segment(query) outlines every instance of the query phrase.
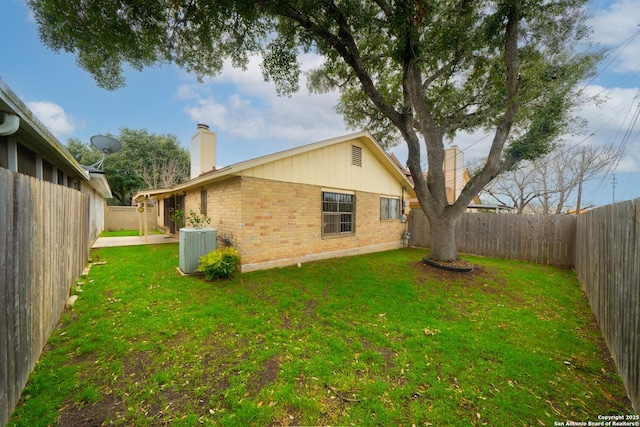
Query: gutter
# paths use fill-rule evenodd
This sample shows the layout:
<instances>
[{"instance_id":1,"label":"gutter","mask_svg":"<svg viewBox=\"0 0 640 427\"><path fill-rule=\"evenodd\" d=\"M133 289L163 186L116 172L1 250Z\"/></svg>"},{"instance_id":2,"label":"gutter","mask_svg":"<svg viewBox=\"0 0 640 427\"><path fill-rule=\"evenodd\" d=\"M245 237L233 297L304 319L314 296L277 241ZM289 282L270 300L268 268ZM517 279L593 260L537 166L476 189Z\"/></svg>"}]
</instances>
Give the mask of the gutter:
<instances>
[{"instance_id":1,"label":"gutter","mask_svg":"<svg viewBox=\"0 0 640 427\"><path fill-rule=\"evenodd\" d=\"M0 136L6 136L14 134L19 128L20 123L20 119L17 115L5 112L3 115L5 119L0 127Z\"/></svg>"}]
</instances>

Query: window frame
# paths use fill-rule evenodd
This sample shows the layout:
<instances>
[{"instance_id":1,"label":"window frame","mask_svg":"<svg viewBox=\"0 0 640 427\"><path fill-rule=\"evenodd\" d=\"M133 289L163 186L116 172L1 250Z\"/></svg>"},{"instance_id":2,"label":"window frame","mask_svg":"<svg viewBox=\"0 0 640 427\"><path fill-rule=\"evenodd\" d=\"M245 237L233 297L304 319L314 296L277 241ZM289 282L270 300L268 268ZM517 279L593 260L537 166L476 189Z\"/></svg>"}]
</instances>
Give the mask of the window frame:
<instances>
[{"instance_id":1,"label":"window frame","mask_svg":"<svg viewBox=\"0 0 640 427\"><path fill-rule=\"evenodd\" d=\"M346 236L355 234L356 222L356 194L329 190L321 190L321 233L322 237L335 237ZM331 205L335 205L331 210L327 210Z\"/></svg>"},{"instance_id":2,"label":"window frame","mask_svg":"<svg viewBox=\"0 0 640 427\"><path fill-rule=\"evenodd\" d=\"M388 221L401 220L402 216L401 209L401 202L399 197L380 196L380 221ZM395 216L391 216L392 211L391 202L395 202L395 208L393 212Z\"/></svg>"},{"instance_id":3,"label":"window frame","mask_svg":"<svg viewBox=\"0 0 640 427\"><path fill-rule=\"evenodd\" d=\"M205 216L207 216L207 202L208 194L207 189L202 189L200 192L200 213Z\"/></svg>"}]
</instances>

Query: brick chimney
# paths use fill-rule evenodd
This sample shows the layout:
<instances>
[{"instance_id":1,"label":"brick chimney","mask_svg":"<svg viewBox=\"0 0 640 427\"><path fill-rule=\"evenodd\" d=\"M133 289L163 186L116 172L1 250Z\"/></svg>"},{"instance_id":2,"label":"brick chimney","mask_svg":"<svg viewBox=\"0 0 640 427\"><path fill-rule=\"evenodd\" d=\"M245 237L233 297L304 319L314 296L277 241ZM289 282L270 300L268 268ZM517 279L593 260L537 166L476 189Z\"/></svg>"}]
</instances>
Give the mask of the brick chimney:
<instances>
[{"instance_id":1,"label":"brick chimney","mask_svg":"<svg viewBox=\"0 0 640 427\"><path fill-rule=\"evenodd\" d=\"M465 184L464 177L464 153L459 150L457 146L453 146L450 148L445 150L444 168L447 197L449 203L454 203L460 195Z\"/></svg>"},{"instance_id":2,"label":"brick chimney","mask_svg":"<svg viewBox=\"0 0 640 427\"><path fill-rule=\"evenodd\" d=\"M191 139L190 154L191 152L191 179L195 178L205 173L215 169L216 157L216 143L217 137L216 133L209 131L209 126L205 124L197 124L197 132Z\"/></svg>"}]
</instances>

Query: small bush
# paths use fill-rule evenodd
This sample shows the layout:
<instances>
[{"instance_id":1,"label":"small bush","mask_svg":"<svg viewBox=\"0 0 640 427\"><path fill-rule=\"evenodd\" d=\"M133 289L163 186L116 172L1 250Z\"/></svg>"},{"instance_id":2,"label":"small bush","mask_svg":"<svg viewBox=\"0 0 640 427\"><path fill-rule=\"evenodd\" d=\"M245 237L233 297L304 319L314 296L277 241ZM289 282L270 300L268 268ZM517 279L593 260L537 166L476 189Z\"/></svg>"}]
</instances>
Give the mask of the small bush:
<instances>
[{"instance_id":1,"label":"small bush","mask_svg":"<svg viewBox=\"0 0 640 427\"><path fill-rule=\"evenodd\" d=\"M197 213L192 210L190 210L189 214L186 221L187 223L191 224L192 227L197 228L205 228L210 225L211 219L206 216L207 215Z\"/></svg>"},{"instance_id":2,"label":"small bush","mask_svg":"<svg viewBox=\"0 0 640 427\"><path fill-rule=\"evenodd\" d=\"M230 277L238 268L240 261L240 257L236 249L232 247L228 247L210 252L199 259L199 266L196 271L204 273L206 280L212 280L226 278Z\"/></svg>"}]
</instances>

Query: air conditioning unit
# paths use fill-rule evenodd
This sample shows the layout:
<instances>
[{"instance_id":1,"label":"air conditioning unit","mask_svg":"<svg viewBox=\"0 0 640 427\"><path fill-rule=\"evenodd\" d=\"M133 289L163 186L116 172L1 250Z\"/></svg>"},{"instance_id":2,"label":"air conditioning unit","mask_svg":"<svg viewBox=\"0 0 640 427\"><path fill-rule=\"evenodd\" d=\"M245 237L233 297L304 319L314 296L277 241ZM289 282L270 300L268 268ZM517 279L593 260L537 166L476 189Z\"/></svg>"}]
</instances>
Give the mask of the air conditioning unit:
<instances>
[{"instance_id":1,"label":"air conditioning unit","mask_svg":"<svg viewBox=\"0 0 640 427\"><path fill-rule=\"evenodd\" d=\"M200 257L216 249L217 247L217 230L210 228L181 228L179 239L179 266L181 271L186 274L193 274L197 272Z\"/></svg>"}]
</instances>

